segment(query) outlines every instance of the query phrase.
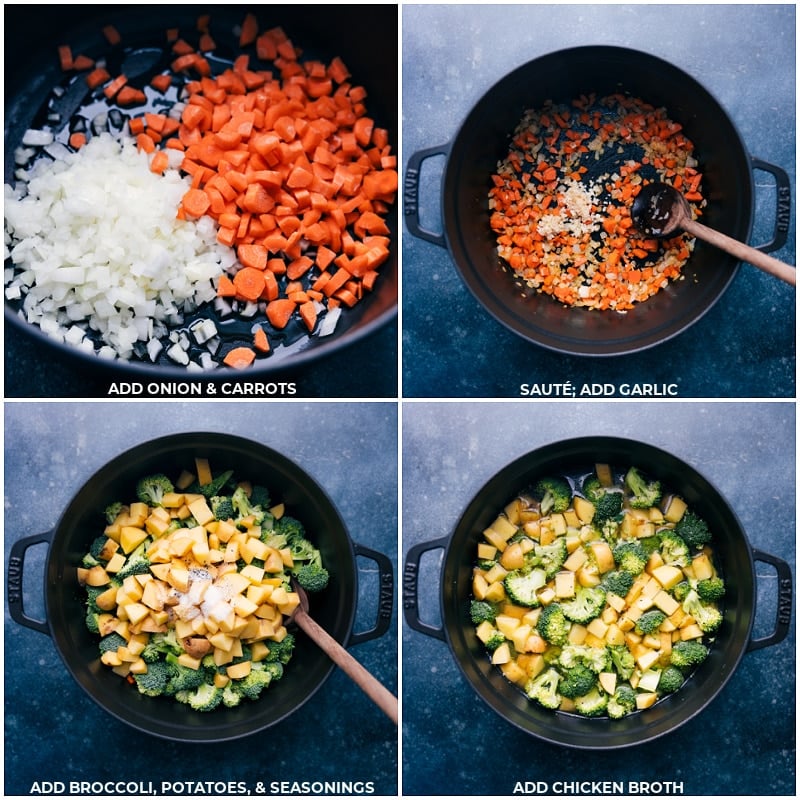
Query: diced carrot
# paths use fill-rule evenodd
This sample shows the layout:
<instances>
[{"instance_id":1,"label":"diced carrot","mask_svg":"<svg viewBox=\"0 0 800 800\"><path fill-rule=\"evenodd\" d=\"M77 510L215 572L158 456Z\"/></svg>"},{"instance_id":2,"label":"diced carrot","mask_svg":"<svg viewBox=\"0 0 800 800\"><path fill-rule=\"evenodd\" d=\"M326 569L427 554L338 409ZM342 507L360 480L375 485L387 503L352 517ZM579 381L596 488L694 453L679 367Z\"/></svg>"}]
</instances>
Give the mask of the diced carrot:
<instances>
[{"instance_id":1,"label":"diced carrot","mask_svg":"<svg viewBox=\"0 0 800 800\"><path fill-rule=\"evenodd\" d=\"M95 61L87 56L80 54L73 58L73 70L80 71L90 69L94 67Z\"/></svg>"},{"instance_id":2,"label":"diced carrot","mask_svg":"<svg viewBox=\"0 0 800 800\"><path fill-rule=\"evenodd\" d=\"M250 267L259 270L265 270L267 265L267 248L260 244L241 244L237 249L237 253L239 261L244 267Z\"/></svg>"},{"instance_id":3,"label":"diced carrot","mask_svg":"<svg viewBox=\"0 0 800 800\"><path fill-rule=\"evenodd\" d=\"M313 331L316 324L317 314L315 303L312 301L308 301L302 303L299 307L299 313L309 332Z\"/></svg>"},{"instance_id":4,"label":"diced carrot","mask_svg":"<svg viewBox=\"0 0 800 800\"><path fill-rule=\"evenodd\" d=\"M143 91L130 86L126 85L116 94L116 101L118 105L125 106L143 105L146 101L146 96Z\"/></svg>"},{"instance_id":5,"label":"diced carrot","mask_svg":"<svg viewBox=\"0 0 800 800\"><path fill-rule=\"evenodd\" d=\"M165 150L159 150L154 155L150 164L150 170L155 173L162 174L169 167L169 158Z\"/></svg>"},{"instance_id":6,"label":"diced carrot","mask_svg":"<svg viewBox=\"0 0 800 800\"><path fill-rule=\"evenodd\" d=\"M269 301L278 299L280 292L280 288L274 272L268 269L263 272L264 284L264 289L261 295L261 299Z\"/></svg>"},{"instance_id":7,"label":"diced carrot","mask_svg":"<svg viewBox=\"0 0 800 800\"><path fill-rule=\"evenodd\" d=\"M113 46L119 44L121 41L121 37L117 29L112 25L110 24L103 27L102 32L109 44Z\"/></svg>"},{"instance_id":8,"label":"diced carrot","mask_svg":"<svg viewBox=\"0 0 800 800\"><path fill-rule=\"evenodd\" d=\"M155 76L151 80L150 85L162 94L166 92L170 87L172 83L172 77L168 74L160 74Z\"/></svg>"},{"instance_id":9,"label":"diced carrot","mask_svg":"<svg viewBox=\"0 0 800 800\"><path fill-rule=\"evenodd\" d=\"M253 345L256 350L266 353L270 351L270 346L267 335L263 328L259 326L254 332L254 341Z\"/></svg>"},{"instance_id":10,"label":"diced carrot","mask_svg":"<svg viewBox=\"0 0 800 800\"><path fill-rule=\"evenodd\" d=\"M194 217L200 217L204 215L209 208L211 204L208 194L203 190L191 188L183 195L182 202L182 206L187 214Z\"/></svg>"},{"instance_id":11,"label":"diced carrot","mask_svg":"<svg viewBox=\"0 0 800 800\"><path fill-rule=\"evenodd\" d=\"M104 84L111 79L110 73L105 68L99 67L87 74L86 78L86 82L89 88L93 90Z\"/></svg>"},{"instance_id":12,"label":"diced carrot","mask_svg":"<svg viewBox=\"0 0 800 800\"><path fill-rule=\"evenodd\" d=\"M113 99L118 93L127 83L127 76L120 74L112 80L104 87L103 92L106 98Z\"/></svg>"},{"instance_id":13,"label":"diced carrot","mask_svg":"<svg viewBox=\"0 0 800 800\"><path fill-rule=\"evenodd\" d=\"M235 274L233 279L233 283L236 289L237 297L246 301L254 302L259 300L264 289L264 280L262 271L251 267L244 267Z\"/></svg>"},{"instance_id":14,"label":"diced carrot","mask_svg":"<svg viewBox=\"0 0 800 800\"><path fill-rule=\"evenodd\" d=\"M135 137L138 149L148 153L153 153L155 150L155 144L152 138L145 133L141 133Z\"/></svg>"},{"instance_id":15,"label":"diced carrot","mask_svg":"<svg viewBox=\"0 0 800 800\"><path fill-rule=\"evenodd\" d=\"M76 131L71 134L68 141L70 146L76 150L83 146L86 142L86 134L81 132Z\"/></svg>"},{"instance_id":16,"label":"diced carrot","mask_svg":"<svg viewBox=\"0 0 800 800\"><path fill-rule=\"evenodd\" d=\"M236 288L229 276L223 273L219 278L217 289L217 295L221 297L227 297L232 298L236 296Z\"/></svg>"},{"instance_id":17,"label":"diced carrot","mask_svg":"<svg viewBox=\"0 0 800 800\"><path fill-rule=\"evenodd\" d=\"M284 298L280 298L268 302L266 308L266 314L268 319L273 326L278 329L282 329L286 327L296 307L292 301Z\"/></svg>"},{"instance_id":18,"label":"diced carrot","mask_svg":"<svg viewBox=\"0 0 800 800\"><path fill-rule=\"evenodd\" d=\"M235 369L243 369L248 367L254 362L256 355L255 351L248 347L240 346L232 349L224 356L223 361L225 365Z\"/></svg>"},{"instance_id":19,"label":"diced carrot","mask_svg":"<svg viewBox=\"0 0 800 800\"><path fill-rule=\"evenodd\" d=\"M59 45L58 48L59 64L62 71L68 71L74 68L74 61L71 48L69 45Z\"/></svg>"},{"instance_id":20,"label":"diced carrot","mask_svg":"<svg viewBox=\"0 0 800 800\"><path fill-rule=\"evenodd\" d=\"M245 47L251 45L256 41L258 34L258 21L254 14L247 12L241 25L241 29L239 41L239 47Z\"/></svg>"}]
</instances>

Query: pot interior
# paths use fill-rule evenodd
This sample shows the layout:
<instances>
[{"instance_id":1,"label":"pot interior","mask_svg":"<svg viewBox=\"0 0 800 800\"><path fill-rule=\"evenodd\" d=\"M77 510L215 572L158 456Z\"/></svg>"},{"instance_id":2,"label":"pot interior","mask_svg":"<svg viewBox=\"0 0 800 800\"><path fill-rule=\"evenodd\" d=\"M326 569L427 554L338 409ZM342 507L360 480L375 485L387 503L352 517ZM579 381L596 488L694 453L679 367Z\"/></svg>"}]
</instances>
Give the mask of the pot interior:
<instances>
[{"instance_id":1,"label":"pot interior","mask_svg":"<svg viewBox=\"0 0 800 800\"><path fill-rule=\"evenodd\" d=\"M737 517L718 491L690 466L666 452L643 443L616 438L588 437L551 444L515 460L491 479L468 505L452 534L442 567L442 617L446 636L458 664L475 691L496 712L527 733L564 746L588 749L608 749L635 745L660 737L692 718L710 703L732 675L749 641L755 605L755 576L751 550ZM714 536L712 543L717 564L727 583L723 623L706 661L698 667L682 688L645 711L635 712L619 720L585 718L571 714L547 711L528 699L491 664L469 618L472 568L478 542L482 540L482 532L515 494L546 474L568 474L576 470L590 470L597 461L621 468L636 465L686 501L708 524Z\"/></svg>"},{"instance_id":2,"label":"pot interior","mask_svg":"<svg viewBox=\"0 0 800 800\"><path fill-rule=\"evenodd\" d=\"M107 56L109 49L101 31L104 25L114 24L123 36L123 46L145 54L162 45L166 29L177 28L191 38L197 26L197 6L153 6L146 15L134 7L111 12L107 7L79 6L57 7L44 16L34 6L18 6L6 13L6 22L13 34L8 37L8 62L16 65L6 84L5 182L12 182L15 169L14 153L27 129L43 123L52 89L65 80L54 55L59 44L69 43L74 51L96 58ZM303 6L277 5L252 8L259 20L259 31L280 26L302 51L302 59L319 59L327 63L339 55L352 75L352 82L367 89L367 108L377 125L389 129L392 147L398 144L396 6L371 6L344 16L336 6L321 6L309 15ZM372 293L340 316L334 333L328 336L309 335L303 325L293 322L282 331L270 331L272 351L268 358L258 359L248 371L252 375L301 366L358 341L390 322L397 314L399 240L396 203L386 216L390 234L390 257L381 266L381 274ZM36 338L45 347L57 349L69 358L97 369L123 370L142 376L185 378L187 373L162 353L155 365L146 360L109 361L49 337L16 313L22 302L5 301L5 322ZM231 59L239 53L237 30L248 8L239 6L216 6L208 9L219 56ZM222 317L214 308L203 308L195 316L213 318L227 347L252 344L252 319ZM206 374L212 380L231 376L226 368ZM35 28L37 47L31 49L28 36L23 33Z\"/></svg>"},{"instance_id":3,"label":"pot interior","mask_svg":"<svg viewBox=\"0 0 800 800\"><path fill-rule=\"evenodd\" d=\"M548 100L567 103L584 94L628 93L658 107L663 106L694 143L708 205L702 220L708 225L744 242L749 238L752 215L752 175L750 161L734 125L719 104L696 80L667 62L647 54L616 47L578 47L546 55L517 68L488 91L469 114L452 143L443 181L442 204L444 231L456 265L468 287L491 315L518 335L551 349L579 355L610 356L647 348L681 333L713 306L735 275L736 259L700 241L684 269L684 277L626 313L590 311L582 308L567 308L545 294L524 296L497 256L495 236L489 225L488 192L497 162L505 157L510 138L525 110L542 106Z\"/></svg>"},{"instance_id":4,"label":"pot interior","mask_svg":"<svg viewBox=\"0 0 800 800\"><path fill-rule=\"evenodd\" d=\"M298 643L282 678L264 691L258 701L243 703L234 708L220 707L210 714L201 714L174 700L145 697L99 662L98 637L87 630L84 623L83 589L77 585L76 566L104 525L102 512L110 502L134 497L136 479L157 471L176 477L183 468L192 470L195 456L208 458L214 473L233 468L236 478L254 480L269 488L273 500L286 503L287 513L303 522L309 537L317 544L330 574L329 587L321 594L309 597L314 618L338 641L345 644L352 630L357 598L357 576L354 550L343 522L334 505L317 483L286 457L262 445L229 435L193 433L165 437L136 447L114 459L87 481L65 510L54 533L46 568L46 612L54 643L77 683L103 708L121 720L145 732L166 738L187 741L219 741L247 735L272 725L297 709L314 694L333 669L332 661L298 629L291 628Z\"/></svg>"}]
</instances>

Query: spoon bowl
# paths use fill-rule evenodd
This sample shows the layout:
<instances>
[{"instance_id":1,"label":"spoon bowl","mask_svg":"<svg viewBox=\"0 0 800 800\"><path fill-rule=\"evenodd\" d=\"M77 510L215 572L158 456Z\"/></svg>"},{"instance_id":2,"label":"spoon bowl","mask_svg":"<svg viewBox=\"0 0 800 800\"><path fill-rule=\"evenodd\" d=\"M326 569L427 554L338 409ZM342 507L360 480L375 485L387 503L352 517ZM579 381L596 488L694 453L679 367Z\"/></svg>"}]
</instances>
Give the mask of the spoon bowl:
<instances>
[{"instance_id":1,"label":"spoon bowl","mask_svg":"<svg viewBox=\"0 0 800 800\"><path fill-rule=\"evenodd\" d=\"M693 219L690 207L684 196L670 184L653 182L642 187L631 208L631 215L635 227L644 234L656 238L663 238L677 235L680 231L684 231L715 246L756 267L792 285L796 285L796 272L795 268L763 252L704 225Z\"/></svg>"}]
</instances>

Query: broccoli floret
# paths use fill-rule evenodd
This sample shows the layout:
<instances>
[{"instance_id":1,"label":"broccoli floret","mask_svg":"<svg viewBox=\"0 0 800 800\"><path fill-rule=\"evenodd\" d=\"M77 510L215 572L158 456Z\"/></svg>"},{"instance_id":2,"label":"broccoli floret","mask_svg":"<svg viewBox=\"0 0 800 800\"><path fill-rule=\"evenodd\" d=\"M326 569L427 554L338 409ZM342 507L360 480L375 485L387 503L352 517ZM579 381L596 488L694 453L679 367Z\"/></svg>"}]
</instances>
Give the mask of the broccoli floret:
<instances>
[{"instance_id":1,"label":"broccoli floret","mask_svg":"<svg viewBox=\"0 0 800 800\"><path fill-rule=\"evenodd\" d=\"M617 491L607 491L594 503L595 511L592 521L595 527L601 528L607 521L614 520L621 513L623 501L622 494Z\"/></svg>"},{"instance_id":2,"label":"broccoli floret","mask_svg":"<svg viewBox=\"0 0 800 800\"><path fill-rule=\"evenodd\" d=\"M664 563L680 567L688 566L690 562L690 556L688 546L684 540L671 529L665 529L659 532L659 551Z\"/></svg>"},{"instance_id":3,"label":"broccoli floret","mask_svg":"<svg viewBox=\"0 0 800 800\"><path fill-rule=\"evenodd\" d=\"M599 616L605 605L606 593L600 586L592 587L580 586L577 590L574 598L560 602L564 615L573 622L584 624Z\"/></svg>"},{"instance_id":4,"label":"broccoli floret","mask_svg":"<svg viewBox=\"0 0 800 800\"><path fill-rule=\"evenodd\" d=\"M612 665L622 680L628 680L633 673L636 665L633 655L626 645L611 645L608 649Z\"/></svg>"},{"instance_id":5,"label":"broccoli floret","mask_svg":"<svg viewBox=\"0 0 800 800\"><path fill-rule=\"evenodd\" d=\"M572 499L572 491L566 480L556 477L547 477L538 481L534 489L534 495L540 504L540 513L545 516L551 512L561 513L567 510Z\"/></svg>"},{"instance_id":6,"label":"broccoli floret","mask_svg":"<svg viewBox=\"0 0 800 800\"><path fill-rule=\"evenodd\" d=\"M303 524L295 518L288 515L283 515L280 519L276 520L273 525L273 534L285 537L288 545L291 546L294 540L306 540L305 530Z\"/></svg>"},{"instance_id":7,"label":"broccoli floret","mask_svg":"<svg viewBox=\"0 0 800 800\"><path fill-rule=\"evenodd\" d=\"M599 529L601 535L612 547L617 544L619 537L620 522L618 518L612 518L604 521Z\"/></svg>"},{"instance_id":8,"label":"broccoli floret","mask_svg":"<svg viewBox=\"0 0 800 800\"><path fill-rule=\"evenodd\" d=\"M278 663L263 664L263 662L255 663L249 674L242 679L238 679L233 682L233 689L244 698L254 700L258 698L262 691L270 685L272 681L279 679L282 675L282 666ZM280 670L275 669L280 666Z\"/></svg>"},{"instance_id":9,"label":"broccoli floret","mask_svg":"<svg viewBox=\"0 0 800 800\"><path fill-rule=\"evenodd\" d=\"M246 517L253 517L258 525L264 520L266 512L258 506L254 505L243 486L238 486L234 491L231 497L231 502L235 512L236 519L242 519Z\"/></svg>"},{"instance_id":10,"label":"broccoli floret","mask_svg":"<svg viewBox=\"0 0 800 800\"><path fill-rule=\"evenodd\" d=\"M673 645L670 656L670 663L675 666L681 669L685 669L693 667L703 662L708 655L709 651L705 645L696 640L689 640L685 641L678 641Z\"/></svg>"},{"instance_id":11,"label":"broccoli floret","mask_svg":"<svg viewBox=\"0 0 800 800\"><path fill-rule=\"evenodd\" d=\"M605 574L603 578L602 585L605 590L620 597L625 597L633 584L634 578L631 573L623 570L614 570Z\"/></svg>"},{"instance_id":12,"label":"broccoli floret","mask_svg":"<svg viewBox=\"0 0 800 800\"><path fill-rule=\"evenodd\" d=\"M91 611L99 615L103 611L96 605L96 598L106 590L108 586L93 587L95 586L86 586L87 598L86 602L87 610Z\"/></svg>"},{"instance_id":13,"label":"broccoli floret","mask_svg":"<svg viewBox=\"0 0 800 800\"><path fill-rule=\"evenodd\" d=\"M150 559L137 550L132 553L126 561L123 567L117 574L117 578L122 581L129 577L148 573L151 565Z\"/></svg>"},{"instance_id":14,"label":"broccoli floret","mask_svg":"<svg viewBox=\"0 0 800 800\"><path fill-rule=\"evenodd\" d=\"M86 553L83 557L81 561L81 566L85 568L90 568L96 566L102 566L100 561L99 561L89 553Z\"/></svg>"},{"instance_id":15,"label":"broccoli floret","mask_svg":"<svg viewBox=\"0 0 800 800\"><path fill-rule=\"evenodd\" d=\"M250 499L251 504L259 507L264 510L269 509L271 501L270 492L266 487L258 485L254 485L251 492Z\"/></svg>"},{"instance_id":16,"label":"broccoli floret","mask_svg":"<svg viewBox=\"0 0 800 800\"><path fill-rule=\"evenodd\" d=\"M219 474L216 478L215 476L209 484L200 485L198 481L193 482L186 491L193 494L201 494L208 499L214 496L219 496L224 494L224 490L231 481L233 474L232 469Z\"/></svg>"},{"instance_id":17,"label":"broccoli floret","mask_svg":"<svg viewBox=\"0 0 800 800\"><path fill-rule=\"evenodd\" d=\"M722 615L719 609L715 605L704 603L700 597L696 590L691 590L682 603L682 607L685 612L693 617L699 628L705 633L712 633L718 629L722 622Z\"/></svg>"},{"instance_id":18,"label":"broccoli floret","mask_svg":"<svg viewBox=\"0 0 800 800\"><path fill-rule=\"evenodd\" d=\"M109 525L113 524L116 519L123 510L123 504L119 501L114 501L105 508L104 513L106 520Z\"/></svg>"},{"instance_id":19,"label":"broccoli floret","mask_svg":"<svg viewBox=\"0 0 800 800\"><path fill-rule=\"evenodd\" d=\"M547 709L555 710L560 706L562 697L558 694L558 688L561 678L559 672L552 667L545 670L537 676L526 683L525 688L525 692L529 699L534 700Z\"/></svg>"},{"instance_id":20,"label":"broccoli floret","mask_svg":"<svg viewBox=\"0 0 800 800\"><path fill-rule=\"evenodd\" d=\"M570 698L576 698L587 694L595 685L597 681L597 675L591 670L583 664L579 664L568 670L558 686L558 691L563 697Z\"/></svg>"},{"instance_id":21,"label":"broccoli floret","mask_svg":"<svg viewBox=\"0 0 800 800\"><path fill-rule=\"evenodd\" d=\"M649 508L656 505L660 502L662 494L661 485L659 481L655 480L648 481L636 467L631 467L626 474L624 481L625 485L630 493L628 501L632 508Z\"/></svg>"},{"instance_id":22,"label":"broccoli floret","mask_svg":"<svg viewBox=\"0 0 800 800\"><path fill-rule=\"evenodd\" d=\"M591 691L584 695L575 699L575 710L582 716L594 717L603 715L606 712L608 704L608 696L595 686Z\"/></svg>"},{"instance_id":23,"label":"broccoli floret","mask_svg":"<svg viewBox=\"0 0 800 800\"><path fill-rule=\"evenodd\" d=\"M164 654L172 653L179 656L183 651L183 648L177 637L177 634L174 628L170 628L165 632L155 633L151 634L148 646L151 646Z\"/></svg>"},{"instance_id":24,"label":"broccoli floret","mask_svg":"<svg viewBox=\"0 0 800 800\"><path fill-rule=\"evenodd\" d=\"M725 593L725 588L724 581L719 577L714 577L701 580L697 583L696 590L701 600L705 602L716 602L722 599Z\"/></svg>"},{"instance_id":25,"label":"broccoli floret","mask_svg":"<svg viewBox=\"0 0 800 800\"><path fill-rule=\"evenodd\" d=\"M222 695L222 704L227 707L236 707L242 702L243 695L235 689L233 683L229 683L223 688Z\"/></svg>"},{"instance_id":26,"label":"broccoli floret","mask_svg":"<svg viewBox=\"0 0 800 800\"><path fill-rule=\"evenodd\" d=\"M303 564L292 570L292 573L302 588L309 592L318 592L323 590L327 587L329 580L329 573L324 567L316 563Z\"/></svg>"},{"instance_id":27,"label":"broccoli floret","mask_svg":"<svg viewBox=\"0 0 800 800\"><path fill-rule=\"evenodd\" d=\"M164 495L174 491L174 485L166 475L159 473L142 478L137 482L136 489L137 498L142 502L150 506L160 506L163 500Z\"/></svg>"},{"instance_id":28,"label":"broccoli floret","mask_svg":"<svg viewBox=\"0 0 800 800\"><path fill-rule=\"evenodd\" d=\"M477 625L485 621L493 623L496 618L498 611L496 605L487 601L472 600L470 603L470 618L473 624Z\"/></svg>"},{"instance_id":29,"label":"broccoli floret","mask_svg":"<svg viewBox=\"0 0 800 800\"><path fill-rule=\"evenodd\" d=\"M117 648L127 646L127 641L118 633L114 632L100 639L99 644L99 649L101 654L108 652L116 652Z\"/></svg>"},{"instance_id":30,"label":"broccoli floret","mask_svg":"<svg viewBox=\"0 0 800 800\"><path fill-rule=\"evenodd\" d=\"M680 669L672 665L665 668L661 673L657 687L658 691L664 693L671 693L680 688L684 680L684 676Z\"/></svg>"},{"instance_id":31,"label":"broccoli floret","mask_svg":"<svg viewBox=\"0 0 800 800\"><path fill-rule=\"evenodd\" d=\"M541 605L536 592L547 584L547 577L544 569L534 568L510 571L505 577L504 582L505 590L510 600L518 605L532 608Z\"/></svg>"},{"instance_id":32,"label":"broccoli floret","mask_svg":"<svg viewBox=\"0 0 800 800\"><path fill-rule=\"evenodd\" d=\"M569 621L566 617L560 605L556 603L552 603L544 608L539 615L537 622L537 631L542 638L552 645L560 646L566 643L571 625Z\"/></svg>"},{"instance_id":33,"label":"broccoli floret","mask_svg":"<svg viewBox=\"0 0 800 800\"><path fill-rule=\"evenodd\" d=\"M711 534L705 521L690 510L686 510L681 518L675 526L674 530L686 543L690 549L700 549L712 539Z\"/></svg>"},{"instance_id":34,"label":"broccoli floret","mask_svg":"<svg viewBox=\"0 0 800 800\"><path fill-rule=\"evenodd\" d=\"M679 602L683 602L688 595L692 588L688 581L681 581L673 587L672 592L673 598Z\"/></svg>"},{"instance_id":35,"label":"broccoli floret","mask_svg":"<svg viewBox=\"0 0 800 800\"><path fill-rule=\"evenodd\" d=\"M87 607L85 618L85 623L88 630L92 633L99 634L99 613L95 611L91 608Z\"/></svg>"},{"instance_id":36,"label":"broccoli floret","mask_svg":"<svg viewBox=\"0 0 800 800\"><path fill-rule=\"evenodd\" d=\"M175 696L179 701L187 703L193 710L204 712L212 711L221 704L223 689L208 683L203 683L196 689L189 691L178 691Z\"/></svg>"},{"instance_id":37,"label":"broccoli floret","mask_svg":"<svg viewBox=\"0 0 800 800\"><path fill-rule=\"evenodd\" d=\"M614 694L609 698L606 710L608 716L614 719L619 719L635 710L636 706L636 693L628 684L621 684L616 687Z\"/></svg>"},{"instance_id":38,"label":"broccoli floret","mask_svg":"<svg viewBox=\"0 0 800 800\"><path fill-rule=\"evenodd\" d=\"M270 640L267 644L269 652L265 660L267 662L277 662L286 665L291 658L295 644L295 638L293 634L289 633L280 641L274 641Z\"/></svg>"},{"instance_id":39,"label":"broccoli floret","mask_svg":"<svg viewBox=\"0 0 800 800\"><path fill-rule=\"evenodd\" d=\"M559 537L550 544L546 545L535 545L533 551L535 562L544 569L547 579L554 577L556 573L560 570L567 558L568 554L565 537Z\"/></svg>"},{"instance_id":40,"label":"broccoli floret","mask_svg":"<svg viewBox=\"0 0 800 800\"><path fill-rule=\"evenodd\" d=\"M236 516L233 504L230 497L226 496L219 496L215 495L210 498L209 502L211 510L216 520L231 520Z\"/></svg>"},{"instance_id":41,"label":"broccoli floret","mask_svg":"<svg viewBox=\"0 0 800 800\"><path fill-rule=\"evenodd\" d=\"M614 560L618 568L634 575L637 575L644 571L647 561L647 556L642 546L636 541L625 541L617 545L612 551Z\"/></svg>"},{"instance_id":42,"label":"broccoli floret","mask_svg":"<svg viewBox=\"0 0 800 800\"><path fill-rule=\"evenodd\" d=\"M558 657L558 661L561 667L568 670L580 665L587 667L596 674L607 670L609 666L609 655L607 649L585 645L569 644L563 647Z\"/></svg>"},{"instance_id":43,"label":"broccoli floret","mask_svg":"<svg viewBox=\"0 0 800 800\"><path fill-rule=\"evenodd\" d=\"M108 561L101 556L102 552L109 538L103 535L95 538L90 547L89 552L91 556L99 561Z\"/></svg>"},{"instance_id":44,"label":"broccoli floret","mask_svg":"<svg viewBox=\"0 0 800 800\"><path fill-rule=\"evenodd\" d=\"M494 630L485 643L486 648L489 652L493 652L505 642L505 636L498 630Z\"/></svg>"},{"instance_id":45,"label":"broccoli floret","mask_svg":"<svg viewBox=\"0 0 800 800\"><path fill-rule=\"evenodd\" d=\"M165 657L166 663L171 666L173 671L169 681L166 694L176 694L180 692L190 692L199 688L206 682L207 672L202 669L193 669L178 662L178 657L173 653L168 653Z\"/></svg>"},{"instance_id":46,"label":"broccoli floret","mask_svg":"<svg viewBox=\"0 0 800 800\"><path fill-rule=\"evenodd\" d=\"M581 487L581 491L584 497L592 503L595 504L600 500L607 490L601 483L596 474L589 474L583 481Z\"/></svg>"},{"instance_id":47,"label":"broccoli floret","mask_svg":"<svg viewBox=\"0 0 800 800\"><path fill-rule=\"evenodd\" d=\"M139 692L145 695L154 697L163 695L172 676L172 666L163 661L158 661L153 663L148 664L146 672L134 675L134 679Z\"/></svg>"},{"instance_id":48,"label":"broccoli floret","mask_svg":"<svg viewBox=\"0 0 800 800\"><path fill-rule=\"evenodd\" d=\"M662 611L655 609L651 609L640 616L635 625L635 632L640 635L645 635L653 633L659 628L666 618L666 616Z\"/></svg>"}]
</instances>

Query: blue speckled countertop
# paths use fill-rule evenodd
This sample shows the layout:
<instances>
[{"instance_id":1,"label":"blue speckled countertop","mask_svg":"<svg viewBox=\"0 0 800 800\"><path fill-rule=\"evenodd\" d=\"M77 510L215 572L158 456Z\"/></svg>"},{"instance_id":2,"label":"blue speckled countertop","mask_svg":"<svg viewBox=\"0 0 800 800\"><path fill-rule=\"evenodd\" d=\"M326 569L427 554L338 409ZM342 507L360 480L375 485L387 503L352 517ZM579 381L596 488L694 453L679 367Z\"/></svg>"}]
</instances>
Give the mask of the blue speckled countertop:
<instances>
[{"instance_id":1,"label":"blue speckled countertop","mask_svg":"<svg viewBox=\"0 0 800 800\"><path fill-rule=\"evenodd\" d=\"M746 654L724 689L701 714L659 740L621 751L586 753L549 744L518 730L487 706L464 677L446 643L403 626L404 725L403 730L403 788L406 795L513 795L515 781L540 781L555 794L592 794L555 790L555 781L681 781L683 795L795 795L795 621L786 639L779 644ZM414 545L450 535L468 504L491 477L514 459L545 444L578 436L605 435L637 439L672 453L705 476L731 505L752 545L795 566L795 407L789 403L531 403L417 403L405 403L403 418L403 555ZM441 550L425 553L420 564L418 598L420 619L436 628L441 625L439 607ZM756 563L758 593L754 635L763 636L772 631L776 617L777 575L769 565Z\"/></svg>"},{"instance_id":2,"label":"blue speckled countertop","mask_svg":"<svg viewBox=\"0 0 800 800\"><path fill-rule=\"evenodd\" d=\"M246 781L252 790L257 780L373 782L375 795L392 795L397 793L397 729L340 670L335 669L319 691L283 723L257 735L218 745L175 744L150 737L122 724L95 705L73 680L48 636L13 623L5 612L5 796L29 794L33 780L70 781ZM395 404L366 403L350 414L340 404L205 404L65 403L5 403L5 562L14 540L51 529L74 494L97 469L133 445L173 432L216 430L255 439L287 455L321 485L337 507L354 542L389 556L396 572L397 413ZM384 636L350 647L350 652L395 694L397 690L397 615ZM354 631L366 631L375 624L378 606L375 562L358 557L359 599ZM44 614L40 587L45 547L31 547L25 565L25 601L27 615L41 619Z\"/></svg>"},{"instance_id":3,"label":"blue speckled countertop","mask_svg":"<svg viewBox=\"0 0 800 800\"><path fill-rule=\"evenodd\" d=\"M403 6L403 167L414 152L452 142L467 114L492 86L515 68L544 54L570 46L608 44L648 51L678 66L705 86L732 118L750 154L786 169L794 189L795 171L795 7L791 5L658 5L640 4L550 5L448 5ZM795 397L795 290L745 264L719 303L689 330L666 343L639 354L597 359L566 356L527 343L489 316L461 280L447 250L405 233L403 243L403 388L405 397L519 397L520 383L588 382L677 384L680 397ZM430 231L441 232L440 183L445 159L437 158L423 164L419 198L421 220ZM751 244L768 241L774 223L775 191L771 178L756 172L756 209ZM794 264L794 223L786 246L772 255Z\"/></svg>"}]
</instances>

